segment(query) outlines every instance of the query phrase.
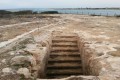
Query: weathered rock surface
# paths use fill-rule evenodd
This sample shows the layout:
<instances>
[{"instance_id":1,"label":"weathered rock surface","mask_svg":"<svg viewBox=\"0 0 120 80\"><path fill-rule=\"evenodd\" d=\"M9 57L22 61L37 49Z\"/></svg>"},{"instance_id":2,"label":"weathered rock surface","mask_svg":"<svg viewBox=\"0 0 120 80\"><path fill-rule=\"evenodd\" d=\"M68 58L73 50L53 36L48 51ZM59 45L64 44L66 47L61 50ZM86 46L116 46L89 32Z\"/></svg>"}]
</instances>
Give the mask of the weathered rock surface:
<instances>
[{"instance_id":1,"label":"weathered rock surface","mask_svg":"<svg viewBox=\"0 0 120 80\"><path fill-rule=\"evenodd\" d=\"M3 42L0 46L1 46L7 43L4 48L0 48L0 53L6 52L4 54L0 54L0 62L1 60L0 67L1 72L8 72L9 74L9 69L3 69L9 66L13 66L17 65L16 67L20 68L24 68L27 64L27 68L31 74L32 75L36 75L33 77L37 77L39 71L39 74L43 74L45 72L44 70L45 62L46 59L51 47L50 47L52 42L50 41L52 36L47 34L51 34L50 32L54 30L56 31L57 30L65 32L73 32L79 34L77 35L81 38L80 40L87 45L82 44L81 46L80 46L83 51L80 51L86 54L82 57L84 57L85 63L87 67L85 67L85 70L91 74L96 76L97 74L100 80L120 80L120 71L119 67L120 67L119 63L120 63L119 58L120 54L120 22L119 24L120 20L119 18L97 16L93 17L94 16L80 15L73 15L71 14L69 15L60 14L52 16L61 16L61 21L58 21L58 19L54 20L51 20L52 24L56 23L53 21L56 21L59 23L56 25L52 25L48 27L48 26L41 29L41 26L39 30L37 29L31 33L31 29L32 31L38 25L33 24L25 26L19 26L16 28L15 29L16 26L4 29L1 28L0 30L2 34L0 41L8 40L8 41ZM21 39L20 41L16 41L21 37L22 40L23 38L23 36L18 36L26 32L27 29L27 32L30 31L27 36L24 36L24 40L28 35L31 35L33 40L34 40L33 43L31 43L27 44L27 43L21 44L19 45L23 45L25 44L25 46L20 48L14 49L10 49L19 42L21 42ZM71 79L75 80L80 78L84 80L88 79L89 80L88 77L80 77L76 76L78 77L71 77ZM8 49L9 50L13 50L13 53L10 54L7 54ZM8 39L11 39L15 37L17 36L19 37L14 40L10 41ZM22 52L14 53L15 51L20 49L21 51ZM5 78L1 78L0 76L0 80L7 80L5 76ZM44 21L45 23L48 22L48 24L50 24L49 19L48 21ZM89 52L86 50L89 49L88 48L93 50ZM11 80L15 80L9 76ZM12 44L11 46L7 46L10 44ZM23 66L18 66L18 65L22 65ZM3 74L1 73L0 73L1 76ZM86 48L82 48L83 46ZM26 69L26 73L28 72ZM34 73L32 73L32 69ZM89 76L90 80L93 80L90 78ZM13 31L10 30L13 29ZM12 73L11 76L13 76ZM94 77L93 75L92 79ZM27 28L26 30L24 29ZM9 63L10 60L10 65Z\"/></svg>"},{"instance_id":2,"label":"weathered rock surface","mask_svg":"<svg viewBox=\"0 0 120 80\"><path fill-rule=\"evenodd\" d=\"M22 68L18 69L17 73L21 75L24 75L25 78L30 78L31 77L31 73L30 73L29 69L25 68Z\"/></svg>"},{"instance_id":3,"label":"weathered rock surface","mask_svg":"<svg viewBox=\"0 0 120 80\"><path fill-rule=\"evenodd\" d=\"M27 64L29 64L26 66L31 66L29 65L34 66L36 65L36 61L34 57L32 56L16 56L12 58L11 61L11 65L19 65L23 66Z\"/></svg>"},{"instance_id":4,"label":"weathered rock surface","mask_svg":"<svg viewBox=\"0 0 120 80\"><path fill-rule=\"evenodd\" d=\"M35 59L37 62L38 64L40 61L41 55L42 53L40 49L27 49L24 51L28 54L32 55Z\"/></svg>"},{"instance_id":5,"label":"weathered rock surface","mask_svg":"<svg viewBox=\"0 0 120 80\"><path fill-rule=\"evenodd\" d=\"M9 68L3 68L2 71L4 73L12 73L12 69L8 67Z\"/></svg>"}]
</instances>

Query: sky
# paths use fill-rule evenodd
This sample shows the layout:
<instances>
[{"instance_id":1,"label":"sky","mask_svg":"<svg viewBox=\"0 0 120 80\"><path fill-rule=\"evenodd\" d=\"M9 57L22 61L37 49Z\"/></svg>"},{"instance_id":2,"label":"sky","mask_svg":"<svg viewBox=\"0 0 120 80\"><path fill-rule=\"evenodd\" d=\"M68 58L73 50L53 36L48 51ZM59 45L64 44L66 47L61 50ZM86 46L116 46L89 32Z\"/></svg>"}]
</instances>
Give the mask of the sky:
<instances>
[{"instance_id":1,"label":"sky","mask_svg":"<svg viewBox=\"0 0 120 80\"><path fill-rule=\"evenodd\" d=\"M82 8L80 7L84 8L89 7L93 8L97 8L112 7L119 7L120 9L120 0L0 0L0 9L9 9L24 8Z\"/></svg>"}]
</instances>

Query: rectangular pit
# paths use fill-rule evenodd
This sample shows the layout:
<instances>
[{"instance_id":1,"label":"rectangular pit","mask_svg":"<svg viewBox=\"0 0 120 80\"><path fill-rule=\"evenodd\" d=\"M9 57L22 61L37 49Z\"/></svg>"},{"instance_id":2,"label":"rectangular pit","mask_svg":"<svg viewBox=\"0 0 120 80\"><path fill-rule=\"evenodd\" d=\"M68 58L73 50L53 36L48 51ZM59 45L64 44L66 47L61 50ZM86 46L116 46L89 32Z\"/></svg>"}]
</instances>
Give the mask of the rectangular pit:
<instances>
[{"instance_id":1,"label":"rectangular pit","mask_svg":"<svg viewBox=\"0 0 120 80\"><path fill-rule=\"evenodd\" d=\"M49 79L57 79L66 78L72 76L80 76L84 77L83 76L87 78L89 76L99 76L100 72L102 68L102 66L99 59L96 59L96 55L95 55L94 51L93 51L86 46L86 44L87 44L83 38L77 36L79 35L75 34L72 34L66 35L61 34L53 36L52 37L52 42L51 49L49 55L47 59L47 62L45 67L46 67L44 72L45 76L40 78Z\"/></svg>"}]
</instances>

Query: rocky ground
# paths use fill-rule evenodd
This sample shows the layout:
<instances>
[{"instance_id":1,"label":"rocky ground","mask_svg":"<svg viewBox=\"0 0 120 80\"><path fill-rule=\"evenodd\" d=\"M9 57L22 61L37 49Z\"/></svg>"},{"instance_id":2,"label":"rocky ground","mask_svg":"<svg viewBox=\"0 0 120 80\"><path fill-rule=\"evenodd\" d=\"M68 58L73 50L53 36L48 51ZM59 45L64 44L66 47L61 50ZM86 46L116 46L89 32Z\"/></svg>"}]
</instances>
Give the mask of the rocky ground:
<instances>
[{"instance_id":1,"label":"rocky ground","mask_svg":"<svg viewBox=\"0 0 120 80\"><path fill-rule=\"evenodd\" d=\"M21 68L19 67L21 66L17 65L19 68L16 68L16 66L12 67L17 63L22 64L21 61L22 63L21 59L26 60L24 61L28 60L28 62L31 62L32 66L36 65L34 58L31 56L36 56L33 51L31 51L27 50L28 53L24 52L26 49L33 47L36 49L39 47L43 47L47 46L44 41L47 39L46 36L49 36L50 32L53 31L73 32L77 33L78 35L83 37L87 42L89 47L94 50L99 57L98 58L102 59L106 59L106 60L111 66L113 70L112 70L116 75L114 79L110 79L113 80L119 80L120 78L120 34L120 18L113 17L93 16L82 15L62 14L58 14L54 15L48 15L51 16L57 16L57 18L45 18L40 20L36 20L37 22L25 24L20 25L20 22L18 25L8 24L12 26L8 27L5 27L3 24L4 28L0 26L0 51L1 49L0 56L0 80L18 80L22 78L17 74L23 74L27 76L25 77L29 77L31 75L28 69L23 66L27 66L29 63L25 65L22 66L25 68ZM10 47L11 49L4 51L2 51L3 49L8 48L10 39L12 44L14 42L15 42L19 41L18 45L14 44L12 46L14 47ZM25 35L24 37L23 33L24 34L34 29L38 30L31 33L27 33L30 35ZM17 36L21 36L19 35L23 35L20 39L21 39L26 38L22 41L20 41L19 40L19 38L16 38ZM32 57L30 57L25 58L23 55L23 53L25 53L24 55L28 55ZM16 39L15 40L11 40L11 39L14 39L15 37ZM40 29L37 29L38 28L38 25ZM106 80L110 80L108 79L103 79ZM24 73L21 72L25 71L24 72ZM3 44L5 43L6 45Z\"/></svg>"},{"instance_id":2,"label":"rocky ground","mask_svg":"<svg viewBox=\"0 0 120 80\"><path fill-rule=\"evenodd\" d=\"M3 19L0 19L3 21L0 21L1 26L0 27L0 42L6 41L10 39L12 39L17 36L32 30L36 28L41 27L46 25L50 25L50 24L58 22L60 20L58 17L57 19L54 17L52 18L48 16L49 17L43 17L45 18L40 17L36 18L37 17L29 18L23 18L25 17L21 18L19 18L15 19L17 18L13 19L15 18L7 20ZM3 23L6 22L6 24ZM29 21L24 21L27 20Z\"/></svg>"}]
</instances>

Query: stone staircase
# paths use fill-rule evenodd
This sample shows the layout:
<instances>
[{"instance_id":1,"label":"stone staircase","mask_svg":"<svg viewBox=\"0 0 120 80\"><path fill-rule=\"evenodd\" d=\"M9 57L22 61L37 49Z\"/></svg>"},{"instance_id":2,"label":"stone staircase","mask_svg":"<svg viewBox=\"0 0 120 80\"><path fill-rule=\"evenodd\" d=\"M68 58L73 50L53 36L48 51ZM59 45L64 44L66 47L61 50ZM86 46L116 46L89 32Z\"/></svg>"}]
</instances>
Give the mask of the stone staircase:
<instances>
[{"instance_id":1,"label":"stone staircase","mask_svg":"<svg viewBox=\"0 0 120 80\"><path fill-rule=\"evenodd\" d=\"M77 36L75 35L60 35L58 34L57 36L53 36L52 44L52 48L49 59L48 60L47 68L46 77L49 79L53 79L58 78L56 79L68 77L74 75L80 75L84 74L82 72L82 63L78 47L77 42Z\"/></svg>"}]
</instances>

